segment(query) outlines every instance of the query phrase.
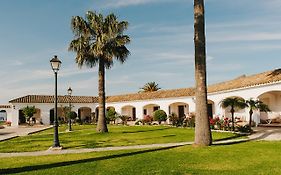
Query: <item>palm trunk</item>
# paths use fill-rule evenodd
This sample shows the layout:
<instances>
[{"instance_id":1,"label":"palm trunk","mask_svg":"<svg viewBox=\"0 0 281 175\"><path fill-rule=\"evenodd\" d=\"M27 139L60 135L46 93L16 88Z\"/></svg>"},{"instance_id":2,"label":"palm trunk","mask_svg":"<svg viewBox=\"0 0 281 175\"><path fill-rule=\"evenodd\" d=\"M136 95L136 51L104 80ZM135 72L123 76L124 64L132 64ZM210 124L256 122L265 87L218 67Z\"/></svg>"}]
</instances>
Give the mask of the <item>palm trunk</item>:
<instances>
[{"instance_id":1,"label":"palm trunk","mask_svg":"<svg viewBox=\"0 0 281 175\"><path fill-rule=\"evenodd\" d=\"M96 131L101 133L106 132L108 132L107 126L105 118L105 72L104 61L101 59L100 58L99 65L99 89L99 101L99 111L98 122Z\"/></svg>"},{"instance_id":2,"label":"palm trunk","mask_svg":"<svg viewBox=\"0 0 281 175\"><path fill-rule=\"evenodd\" d=\"M232 131L234 131L235 130L234 125L234 111L235 113L233 105L231 109L232 123Z\"/></svg>"},{"instance_id":3,"label":"palm trunk","mask_svg":"<svg viewBox=\"0 0 281 175\"><path fill-rule=\"evenodd\" d=\"M205 39L205 30L204 7L204 0L194 0L194 33L195 55L195 69L196 91L196 111L195 134L195 140L194 145L199 146L208 146L212 144L212 139L209 120L207 113L207 97L206 74L206 62Z\"/></svg>"},{"instance_id":4,"label":"palm trunk","mask_svg":"<svg viewBox=\"0 0 281 175\"><path fill-rule=\"evenodd\" d=\"M249 130L251 131L252 117L253 111L254 110L250 109L249 114Z\"/></svg>"}]
</instances>

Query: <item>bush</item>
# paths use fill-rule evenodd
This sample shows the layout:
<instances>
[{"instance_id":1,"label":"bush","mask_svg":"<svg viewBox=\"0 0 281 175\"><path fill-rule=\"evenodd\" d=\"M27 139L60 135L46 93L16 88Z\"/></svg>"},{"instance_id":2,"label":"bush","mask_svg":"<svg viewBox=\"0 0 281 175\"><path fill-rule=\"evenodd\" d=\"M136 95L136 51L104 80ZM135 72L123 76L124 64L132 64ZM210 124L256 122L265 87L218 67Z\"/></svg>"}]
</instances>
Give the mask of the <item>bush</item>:
<instances>
[{"instance_id":1,"label":"bush","mask_svg":"<svg viewBox=\"0 0 281 175\"><path fill-rule=\"evenodd\" d=\"M74 111L69 112L67 113L67 117L68 119L72 119L73 120L77 118L77 113Z\"/></svg>"},{"instance_id":2,"label":"bush","mask_svg":"<svg viewBox=\"0 0 281 175\"><path fill-rule=\"evenodd\" d=\"M122 120L122 124L125 125L127 124L127 120L129 119L129 116L125 115L119 115L118 118L120 118Z\"/></svg>"},{"instance_id":3,"label":"bush","mask_svg":"<svg viewBox=\"0 0 281 175\"><path fill-rule=\"evenodd\" d=\"M173 126L178 126L176 127L181 126L185 126L189 125L186 123L188 122L186 118L187 117L178 117L178 115L174 113L173 113L169 115L169 119L172 123Z\"/></svg>"},{"instance_id":4,"label":"bush","mask_svg":"<svg viewBox=\"0 0 281 175\"><path fill-rule=\"evenodd\" d=\"M153 119L150 115L145 115L143 119L143 124L152 124L150 123L154 120Z\"/></svg>"},{"instance_id":5,"label":"bush","mask_svg":"<svg viewBox=\"0 0 281 175\"><path fill-rule=\"evenodd\" d=\"M173 126L177 126L178 120L179 120L178 116L174 113L171 113L169 116L169 120L171 121Z\"/></svg>"},{"instance_id":6,"label":"bush","mask_svg":"<svg viewBox=\"0 0 281 175\"><path fill-rule=\"evenodd\" d=\"M236 129L240 132L244 133L248 133L252 132L252 131L249 126L250 125L246 125L242 126L237 126Z\"/></svg>"},{"instance_id":7,"label":"bush","mask_svg":"<svg viewBox=\"0 0 281 175\"><path fill-rule=\"evenodd\" d=\"M167 119L167 115L165 111L161 110L156 110L153 114L153 118L156 122L157 120L160 125L162 121L166 121Z\"/></svg>"},{"instance_id":8,"label":"bush","mask_svg":"<svg viewBox=\"0 0 281 175\"><path fill-rule=\"evenodd\" d=\"M115 125L115 120L118 118L117 115L116 111L114 109L110 108L106 113L106 121L109 125L110 122L114 122Z\"/></svg>"}]
</instances>

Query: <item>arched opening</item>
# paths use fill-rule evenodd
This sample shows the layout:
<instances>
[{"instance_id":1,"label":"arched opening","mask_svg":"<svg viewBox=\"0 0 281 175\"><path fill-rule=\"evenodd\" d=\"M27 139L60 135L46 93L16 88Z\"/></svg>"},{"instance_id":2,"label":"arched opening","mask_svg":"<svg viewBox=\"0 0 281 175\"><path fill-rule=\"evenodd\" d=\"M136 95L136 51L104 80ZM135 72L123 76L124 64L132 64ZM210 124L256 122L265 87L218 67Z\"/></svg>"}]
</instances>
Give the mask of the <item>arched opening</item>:
<instances>
[{"instance_id":1,"label":"arched opening","mask_svg":"<svg viewBox=\"0 0 281 175\"><path fill-rule=\"evenodd\" d=\"M50 116L50 123L51 125L54 124L54 109L50 109L50 114L49 112Z\"/></svg>"},{"instance_id":2,"label":"arched opening","mask_svg":"<svg viewBox=\"0 0 281 175\"><path fill-rule=\"evenodd\" d=\"M214 102L213 101L208 99L207 109L208 117L213 118L213 117L215 113Z\"/></svg>"},{"instance_id":3,"label":"arched opening","mask_svg":"<svg viewBox=\"0 0 281 175\"><path fill-rule=\"evenodd\" d=\"M173 114L172 113L176 114L179 118L183 118L188 115L189 111L189 105L187 103L181 102L176 102L169 105L169 114Z\"/></svg>"},{"instance_id":4,"label":"arched opening","mask_svg":"<svg viewBox=\"0 0 281 175\"><path fill-rule=\"evenodd\" d=\"M143 108L143 115L148 115L152 116L152 113L155 111L160 109L160 106L156 104L147 104L149 105L145 105Z\"/></svg>"},{"instance_id":5,"label":"arched opening","mask_svg":"<svg viewBox=\"0 0 281 175\"><path fill-rule=\"evenodd\" d=\"M271 91L263 93L259 97L258 95L258 99L268 106L271 111L269 112L260 112L260 115L261 123L265 123L269 121L270 119L270 123L281 123L281 91Z\"/></svg>"},{"instance_id":6,"label":"arched opening","mask_svg":"<svg viewBox=\"0 0 281 175\"><path fill-rule=\"evenodd\" d=\"M91 112L92 112L91 108L87 107L82 107L78 109L78 118L81 119L82 122L89 123L91 122Z\"/></svg>"},{"instance_id":7,"label":"arched opening","mask_svg":"<svg viewBox=\"0 0 281 175\"><path fill-rule=\"evenodd\" d=\"M6 110L1 110L0 113L0 121L6 121L7 119L7 114Z\"/></svg>"},{"instance_id":8,"label":"arched opening","mask_svg":"<svg viewBox=\"0 0 281 175\"><path fill-rule=\"evenodd\" d=\"M23 110L20 109L19 112L19 118L18 123L19 125L24 124L26 123L26 119L23 113Z\"/></svg>"},{"instance_id":9,"label":"arched opening","mask_svg":"<svg viewBox=\"0 0 281 175\"><path fill-rule=\"evenodd\" d=\"M35 124L38 123L42 123L41 114L41 110L37 108L35 108L36 112L33 116L32 118L32 122Z\"/></svg>"},{"instance_id":10,"label":"arched opening","mask_svg":"<svg viewBox=\"0 0 281 175\"><path fill-rule=\"evenodd\" d=\"M121 109L121 115L125 115L129 117L129 119L133 120L134 122L136 119L136 108L134 106L128 105L127 106L123 106Z\"/></svg>"},{"instance_id":11,"label":"arched opening","mask_svg":"<svg viewBox=\"0 0 281 175\"><path fill-rule=\"evenodd\" d=\"M58 110L57 113L58 121L64 120L63 121L65 120L65 115L63 111L64 111L64 109L60 107L58 107L57 110ZM54 124L54 119L55 113L54 112L54 108L53 108L51 109L50 110L50 114L49 112L50 116L50 124Z\"/></svg>"}]
</instances>

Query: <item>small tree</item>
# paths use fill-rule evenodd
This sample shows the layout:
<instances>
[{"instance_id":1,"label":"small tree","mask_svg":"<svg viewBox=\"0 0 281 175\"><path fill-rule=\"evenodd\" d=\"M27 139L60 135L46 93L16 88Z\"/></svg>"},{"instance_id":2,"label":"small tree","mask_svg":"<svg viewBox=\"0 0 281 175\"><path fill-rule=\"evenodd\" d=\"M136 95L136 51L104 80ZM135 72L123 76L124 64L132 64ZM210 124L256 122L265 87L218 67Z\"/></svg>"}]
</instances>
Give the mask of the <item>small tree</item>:
<instances>
[{"instance_id":1,"label":"small tree","mask_svg":"<svg viewBox=\"0 0 281 175\"><path fill-rule=\"evenodd\" d=\"M123 125L126 125L127 123L128 118L129 120L129 116L125 115L118 115L118 118L120 118L122 122Z\"/></svg>"},{"instance_id":2,"label":"small tree","mask_svg":"<svg viewBox=\"0 0 281 175\"><path fill-rule=\"evenodd\" d=\"M255 110L259 110L265 112L269 112L270 110L268 106L261 101L257 100L255 100L251 98L252 99L246 100L247 107L248 106L250 108L249 113L249 129L251 132L252 121L252 117L254 109Z\"/></svg>"},{"instance_id":3,"label":"small tree","mask_svg":"<svg viewBox=\"0 0 281 175\"><path fill-rule=\"evenodd\" d=\"M30 106L32 107L26 106L22 111L25 117L29 124L30 126L30 120L32 116L33 118L33 116L36 112L35 106Z\"/></svg>"},{"instance_id":4,"label":"small tree","mask_svg":"<svg viewBox=\"0 0 281 175\"><path fill-rule=\"evenodd\" d=\"M223 99L220 103L221 107L225 109L225 108L229 107L232 109L230 109L232 120L232 129L234 132L234 117L235 109L243 109L248 106L246 105L248 104L246 104L244 99L240 97L230 97Z\"/></svg>"},{"instance_id":5,"label":"small tree","mask_svg":"<svg viewBox=\"0 0 281 175\"><path fill-rule=\"evenodd\" d=\"M72 131L72 126L71 128L72 123L71 125L71 120L73 120L77 118L77 113L73 111L69 111L66 116L67 116L67 117L69 121L69 131Z\"/></svg>"},{"instance_id":6,"label":"small tree","mask_svg":"<svg viewBox=\"0 0 281 175\"><path fill-rule=\"evenodd\" d=\"M106 115L106 119L107 123L111 123L109 122L113 121L115 125L115 121L117 118L117 112L112 108L111 108L107 111Z\"/></svg>"},{"instance_id":7,"label":"small tree","mask_svg":"<svg viewBox=\"0 0 281 175\"><path fill-rule=\"evenodd\" d=\"M153 114L153 118L156 122L157 120L160 125L162 121L166 121L167 119L167 115L165 111L161 110L156 110Z\"/></svg>"}]
</instances>

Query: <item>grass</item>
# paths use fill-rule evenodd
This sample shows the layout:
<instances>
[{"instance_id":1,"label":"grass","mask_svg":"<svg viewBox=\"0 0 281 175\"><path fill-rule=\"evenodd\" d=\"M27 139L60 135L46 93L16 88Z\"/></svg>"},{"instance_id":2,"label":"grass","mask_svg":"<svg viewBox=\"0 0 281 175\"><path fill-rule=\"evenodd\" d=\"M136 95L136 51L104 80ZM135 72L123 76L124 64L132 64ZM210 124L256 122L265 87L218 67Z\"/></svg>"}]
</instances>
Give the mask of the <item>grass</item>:
<instances>
[{"instance_id":1,"label":"grass","mask_svg":"<svg viewBox=\"0 0 281 175\"><path fill-rule=\"evenodd\" d=\"M227 175L237 174L245 175L258 174L262 175L281 174L281 166L279 166L281 159L281 142L256 142L246 142L237 144L213 146L205 148L194 148L191 146L185 146L173 148L126 151L104 152L96 152L92 153L44 156L30 157L2 158L1 162L0 174L10 174L14 173L34 175L37 174L42 174L46 175L51 174L81 174L85 175L96 174L122 174L126 175L137 174L185 174L216 175L220 174Z\"/></svg>"},{"instance_id":2,"label":"grass","mask_svg":"<svg viewBox=\"0 0 281 175\"><path fill-rule=\"evenodd\" d=\"M59 136L60 142L64 149L83 148L95 148L99 147L120 146L136 145L143 144L166 143L193 141L194 139L194 130L189 128L178 128L167 126L109 126L109 133L102 134L96 133L95 126L91 125L77 125L73 126L74 131L70 133L66 131L67 127L68 126L64 125L59 128ZM6 141L0 142L0 152L20 152L33 151L46 150L52 145L53 141L53 128L36 134L31 135L17 138ZM226 139L227 138L236 137L236 135L231 133L220 133L214 132L213 135L214 140Z\"/></svg>"}]
</instances>

